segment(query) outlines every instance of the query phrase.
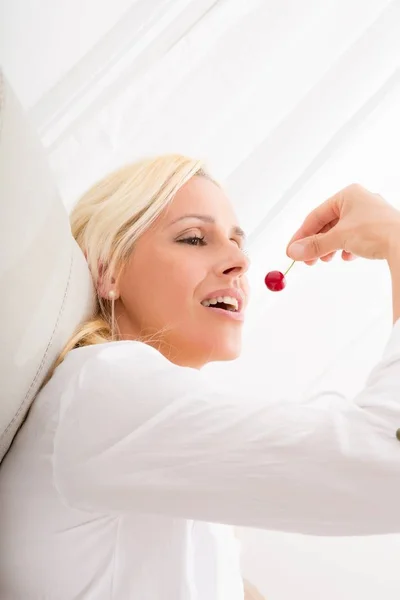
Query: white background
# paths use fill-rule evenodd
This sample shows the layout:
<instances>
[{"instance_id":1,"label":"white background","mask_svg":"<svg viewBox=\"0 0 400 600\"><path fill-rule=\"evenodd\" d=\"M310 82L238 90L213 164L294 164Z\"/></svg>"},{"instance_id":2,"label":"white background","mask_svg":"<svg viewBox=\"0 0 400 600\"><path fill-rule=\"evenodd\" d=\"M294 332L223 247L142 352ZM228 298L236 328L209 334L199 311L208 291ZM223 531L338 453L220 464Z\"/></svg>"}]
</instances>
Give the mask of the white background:
<instances>
[{"instance_id":1,"label":"white background","mask_svg":"<svg viewBox=\"0 0 400 600\"><path fill-rule=\"evenodd\" d=\"M253 293L246 330L243 356L235 363L209 365L210 375L242 390L244 399L254 389L265 389L266 396L297 396L332 387L350 395L358 392L373 365L378 362L392 325L390 280L385 263L360 260L348 264L340 260L311 267L297 265L289 272L287 289L279 295L267 291L262 280L270 269L286 270L290 264L285 254L286 243L310 210L344 185L357 181L383 195L400 209L400 1L392 0L153 0L0 0L0 59L7 76L41 136L67 209L89 185L115 166L143 155L174 151L205 157L213 174L223 182L231 196L243 227L248 231ZM398 600L400 584L400 536L357 538L324 538L240 529L243 546L243 572L271 600L377 600Z\"/></svg>"}]
</instances>

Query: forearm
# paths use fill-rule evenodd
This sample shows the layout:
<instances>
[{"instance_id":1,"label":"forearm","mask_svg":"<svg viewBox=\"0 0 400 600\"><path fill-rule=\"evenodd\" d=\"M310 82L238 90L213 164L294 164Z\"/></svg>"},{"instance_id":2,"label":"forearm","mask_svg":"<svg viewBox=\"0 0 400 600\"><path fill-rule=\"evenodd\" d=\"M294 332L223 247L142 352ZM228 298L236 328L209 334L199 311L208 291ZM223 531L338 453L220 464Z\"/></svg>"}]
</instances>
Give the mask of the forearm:
<instances>
[{"instance_id":1,"label":"forearm","mask_svg":"<svg viewBox=\"0 0 400 600\"><path fill-rule=\"evenodd\" d=\"M393 314L393 323L396 323L399 318L400 320L400 224L396 229L390 248L387 259L392 281L392 292Z\"/></svg>"},{"instance_id":2,"label":"forearm","mask_svg":"<svg viewBox=\"0 0 400 600\"><path fill-rule=\"evenodd\" d=\"M261 594L255 586L250 583L247 579L243 578L244 596L244 600L265 600L265 597L261 595Z\"/></svg>"}]
</instances>

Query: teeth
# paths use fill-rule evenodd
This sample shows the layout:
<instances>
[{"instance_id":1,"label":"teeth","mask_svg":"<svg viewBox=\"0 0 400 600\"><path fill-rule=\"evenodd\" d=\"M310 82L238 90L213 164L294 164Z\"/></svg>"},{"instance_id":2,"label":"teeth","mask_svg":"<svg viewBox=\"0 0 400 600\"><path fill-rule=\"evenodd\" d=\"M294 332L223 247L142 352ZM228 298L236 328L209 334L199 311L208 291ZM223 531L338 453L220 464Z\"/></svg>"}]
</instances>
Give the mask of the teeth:
<instances>
[{"instance_id":1,"label":"teeth","mask_svg":"<svg viewBox=\"0 0 400 600\"><path fill-rule=\"evenodd\" d=\"M226 296L222 297L220 296L218 297L210 298L201 302L202 306L208 307L211 305L215 305L218 303L223 303L225 304L233 307L235 311L237 311L239 306L239 303L237 299L232 297Z\"/></svg>"}]
</instances>

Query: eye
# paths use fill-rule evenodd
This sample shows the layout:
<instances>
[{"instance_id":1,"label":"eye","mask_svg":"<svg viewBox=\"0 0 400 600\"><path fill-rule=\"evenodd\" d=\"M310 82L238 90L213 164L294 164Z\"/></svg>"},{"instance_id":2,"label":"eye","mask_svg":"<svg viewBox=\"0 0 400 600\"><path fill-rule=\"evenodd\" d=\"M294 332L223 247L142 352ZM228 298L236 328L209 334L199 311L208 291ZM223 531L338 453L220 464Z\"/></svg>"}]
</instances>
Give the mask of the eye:
<instances>
[{"instance_id":1,"label":"eye","mask_svg":"<svg viewBox=\"0 0 400 600\"><path fill-rule=\"evenodd\" d=\"M189 245L198 246L202 246L206 245L204 235L203 237L195 236L191 236L177 241L180 243L185 243Z\"/></svg>"},{"instance_id":2,"label":"eye","mask_svg":"<svg viewBox=\"0 0 400 600\"><path fill-rule=\"evenodd\" d=\"M248 251L246 246L242 239L237 240L239 239L232 238L231 241L235 243L238 247L241 252L247 256L248 255Z\"/></svg>"}]
</instances>

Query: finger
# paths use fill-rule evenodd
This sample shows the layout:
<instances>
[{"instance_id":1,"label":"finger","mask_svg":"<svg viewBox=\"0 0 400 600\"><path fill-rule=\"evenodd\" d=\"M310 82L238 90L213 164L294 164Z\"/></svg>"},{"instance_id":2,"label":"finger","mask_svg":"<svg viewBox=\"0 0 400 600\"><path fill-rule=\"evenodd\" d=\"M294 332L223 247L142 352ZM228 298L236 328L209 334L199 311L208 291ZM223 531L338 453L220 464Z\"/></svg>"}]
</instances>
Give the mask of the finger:
<instances>
[{"instance_id":1,"label":"finger","mask_svg":"<svg viewBox=\"0 0 400 600\"><path fill-rule=\"evenodd\" d=\"M358 258L357 256L351 253L344 250L342 252L342 259L346 261L352 261Z\"/></svg>"},{"instance_id":2,"label":"finger","mask_svg":"<svg viewBox=\"0 0 400 600\"><path fill-rule=\"evenodd\" d=\"M330 262L334 257L336 253L336 251L331 253L330 253L320 258L320 260L326 262ZM312 260L304 261L305 264L310 266L315 265L318 261L318 259L314 259Z\"/></svg>"},{"instance_id":3,"label":"finger","mask_svg":"<svg viewBox=\"0 0 400 600\"><path fill-rule=\"evenodd\" d=\"M332 252L322 257L321 258L320 260L324 262L330 262L334 257L336 253L336 251L334 252Z\"/></svg>"},{"instance_id":4,"label":"finger","mask_svg":"<svg viewBox=\"0 0 400 600\"><path fill-rule=\"evenodd\" d=\"M337 224L340 216L339 207L339 199L341 198L342 192L340 192L333 196L312 211L305 220L302 225L292 237L287 246L288 248L294 241L320 233L327 231Z\"/></svg>"},{"instance_id":5,"label":"finger","mask_svg":"<svg viewBox=\"0 0 400 600\"><path fill-rule=\"evenodd\" d=\"M340 232L336 228L332 228L326 233L316 234L306 238L296 241L288 247L286 252L288 257L294 260L306 262L321 258L338 250L342 247L340 239Z\"/></svg>"},{"instance_id":6,"label":"finger","mask_svg":"<svg viewBox=\"0 0 400 600\"><path fill-rule=\"evenodd\" d=\"M291 239L287 247L287 248L293 243L298 240L304 239L304 237L312 237L312 235L319 235L323 233L329 232L339 221L339 220L340 219L336 218L330 222L322 227L321 230L316 233L317 234L313 234L310 236L305 236L304 233L306 230L304 224L303 225L294 235Z\"/></svg>"},{"instance_id":7,"label":"finger","mask_svg":"<svg viewBox=\"0 0 400 600\"><path fill-rule=\"evenodd\" d=\"M336 218L328 224L323 227L319 233L323 233L327 232L335 226L339 220L340 219Z\"/></svg>"}]
</instances>

